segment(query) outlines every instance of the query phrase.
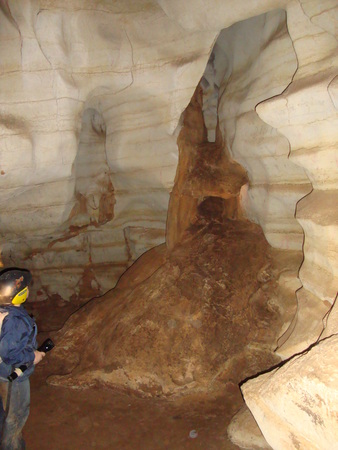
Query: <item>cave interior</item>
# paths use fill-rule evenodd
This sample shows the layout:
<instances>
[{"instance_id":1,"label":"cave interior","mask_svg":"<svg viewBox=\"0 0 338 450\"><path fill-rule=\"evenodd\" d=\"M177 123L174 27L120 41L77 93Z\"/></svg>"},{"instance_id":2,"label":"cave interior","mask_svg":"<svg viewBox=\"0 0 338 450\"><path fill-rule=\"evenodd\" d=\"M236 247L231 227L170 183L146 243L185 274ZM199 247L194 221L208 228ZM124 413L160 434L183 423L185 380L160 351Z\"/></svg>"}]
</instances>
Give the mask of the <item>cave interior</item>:
<instances>
[{"instance_id":1,"label":"cave interior","mask_svg":"<svg viewBox=\"0 0 338 450\"><path fill-rule=\"evenodd\" d=\"M29 268L34 277L27 309L37 320L40 342L49 335L57 345L36 368L32 381L31 413L23 433L29 449L50 450L82 448L151 449L334 449L338 441L337 291L338 287L337 129L338 115L337 38L338 3L332 0L267 0L248 6L244 0L227 2L193 0L83 1L1 1L1 134L0 265Z\"/></svg>"}]
</instances>

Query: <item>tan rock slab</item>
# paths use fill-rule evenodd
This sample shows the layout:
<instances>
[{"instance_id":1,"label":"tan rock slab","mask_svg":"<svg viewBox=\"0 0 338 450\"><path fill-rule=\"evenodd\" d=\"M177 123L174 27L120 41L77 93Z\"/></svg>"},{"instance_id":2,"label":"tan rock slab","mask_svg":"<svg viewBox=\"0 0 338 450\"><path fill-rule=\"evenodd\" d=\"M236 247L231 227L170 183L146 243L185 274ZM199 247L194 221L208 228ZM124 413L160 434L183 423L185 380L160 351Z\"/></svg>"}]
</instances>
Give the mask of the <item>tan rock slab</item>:
<instances>
[{"instance_id":1,"label":"tan rock slab","mask_svg":"<svg viewBox=\"0 0 338 450\"><path fill-rule=\"evenodd\" d=\"M337 361L338 341L338 335L336 334L321 341L307 352L295 357L280 368L267 373L249 381L242 386L244 398L268 443L276 450L288 450L292 449L305 450L332 449L337 448L338 436L338 365Z\"/></svg>"}]
</instances>

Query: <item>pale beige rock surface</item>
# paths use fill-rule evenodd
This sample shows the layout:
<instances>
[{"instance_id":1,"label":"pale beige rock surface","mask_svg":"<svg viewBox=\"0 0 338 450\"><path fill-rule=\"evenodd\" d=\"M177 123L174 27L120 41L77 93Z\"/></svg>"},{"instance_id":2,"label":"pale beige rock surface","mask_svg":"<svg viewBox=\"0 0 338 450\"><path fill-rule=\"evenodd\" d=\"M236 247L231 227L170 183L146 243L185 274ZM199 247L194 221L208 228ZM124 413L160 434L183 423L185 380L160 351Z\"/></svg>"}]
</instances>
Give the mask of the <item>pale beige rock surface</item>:
<instances>
[{"instance_id":1,"label":"pale beige rock surface","mask_svg":"<svg viewBox=\"0 0 338 450\"><path fill-rule=\"evenodd\" d=\"M280 94L290 83L297 68L297 60L291 40L287 30L285 11L278 10L234 25L228 29L222 31L215 51L217 56L226 58L228 64L225 78L221 83L221 90L219 110L220 124L232 157L243 165L248 172L250 185L242 191L242 204L247 217L261 225L270 244L275 247L294 250L302 248L303 238L303 230L294 218L294 213L297 201L312 190L304 170L289 160L289 142L274 129L262 121L255 111L255 107L266 99Z\"/></svg>"},{"instance_id":2,"label":"pale beige rock surface","mask_svg":"<svg viewBox=\"0 0 338 450\"><path fill-rule=\"evenodd\" d=\"M173 184L177 161L176 137L172 134L202 74L216 32L186 32L174 21L168 18L156 1L138 2L51 1L4 2L1 12L1 40L7 44L1 46L2 74L0 82L1 147L1 252L3 265L29 265L35 277L34 293L38 299L57 298L78 302L111 288L127 267L146 250L163 242L170 189Z\"/></svg>"},{"instance_id":3,"label":"pale beige rock surface","mask_svg":"<svg viewBox=\"0 0 338 450\"><path fill-rule=\"evenodd\" d=\"M301 450L334 449L338 441L338 370L337 366L338 336L334 335L321 341L307 352L297 356L280 368L249 381L242 386L242 390L246 403L253 414L264 436L273 449L280 450L288 450L292 448L296 448Z\"/></svg>"},{"instance_id":4,"label":"pale beige rock surface","mask_svg":"<svg viewBox=\"0 0 338 450\"><path fill-rule=\"evenodd\" d=\"M323 321L324 330L320 336L320 340L321 339L327 338L333 335L337 334L338 322L338 304L337 300L338 296L337 295L334 303L327 314L326 315Z\"/></svg>"},{"instance_id":5,"label":"pale beige rock surface","mask_svg":"<svg viewBox=\"0 0 338 450\"><path fill-rule=\"evenodd\" d=\"M246 405L242 407L232 420L227 430L230 440L241 448L245 449L254 450L270 450L271 446L267 443L264 437L259 429L255 420L249 409L248 409Z\"/></svg>"},{"instance_id":6,"label":"pale beige rock surface","mask_svg":"<svg viewBox=\"0 0 338 450\"><path fill-rule=\"evenodd\" d=\"M310 194L301 199L297 205L296 218L304 230L304 261L300 269L299 278L304 288L297 298L312 299L313 306L306 311L302 306L302 300L298 301L301 313L297 324L316 323L317 331L306 333L306 326L302 331L302 326L295 326L289 350L284 351L284 357L292 356L296 344L303 349L319 338L318 331L322 329L322 317L334 300L338 289L337 265L338 257L338 212L336 143L338 139L338 113L334 100L336 93L337 53L336 29L333 24L338 13L337 3L329 0L325 2L290 2L287 7L288 29L293 41L298 63L298 67L291 84L282 94L259 104L256 109L258 114L264 121L277 128L290 141L290 159L304 169L313 188ZM289 346L286 342L284 350Z\"/></svg>"},{"instance_id":7,"label":"pale beige rock surface","mask_svg":"<svg viewBox=\"0 0 338 450\"><path fill-rule=\"evenodd\" d=\"M284 335L280 337L276 351L282 358L286 358L291 355L299 353L305 350L319 338L324 329L323 319L331 305L320 301L315 295L303 288L298 290L296 294L297 302L297 308L293 320Z\"/></svg>"},{"instance_id":8,"label":"pale beige rock surface","mask_svg":"<svg viewBox=\"0 0 338 450\"><path fill-rule=\"evenodd\" d=\"M338 289L337 272L337 223L337 171L336 150L338 117L335 99L337 45L336 40L337 31L333 25L337 13L337 2L290 2L287 7L288 27L297 57L298 67L291 84L282 94L258 105L256 109L260 117L287 137L291 145L290 160L304 168L307 176L313 187L313 191L298 203L296 216L305 233L304 246L304 260L299 275L303 288L297 292L298 308L290 327L281 338L282 345L277 352L285 358L302 351L317 341L320 336L328 338L320 342L307 353L293 359L279 370L263 375L243 385L244 397L266 439L273 448L280 449L298 448L303 449L320 449L335 448L337 441L337 365L335 355L337 351L336 333L337 323L333 308L330 323L324 331L326 314L334 300Z\"/></svg>"},{"instance_id":9,"label":"pale beige rock surface","mask_svg":"<svg viewBox=\"0 0 338 450\"><path fill-rule=\"evenodd\" d=\"M16 264L25 260L35 272L35 289L39 299L57 295L67 300L74 286L73 281L63 282L66 271L86 285L83 266L92 271L97 293L113 286L118 277L142 252L163 241L169 193L173 183L177 160L176 129L180 117L204 71L209 54L219 31L239 21L243 21L223 31L214 49L215 61L204 78L225 92L220 95L219 118L231 155L247 169L251 185L242 191L242 205L248 217L261 225L270 243L279 248L300 249L306 227L308 255L302 268L305 288L309 283L312 263L319 267L331 287L329 292L312 285L309 289L320 298L332 299L336 269L331 268L336 256L316 255L310 238L323 240L322 229L298 215L298 223L294 218L295 203L310 191L309 181L334 190L336 179L333 170L335 133L334 128L337 82L329 76L333 70L331 54L334 50L333 3L295 2L268 0L248 6L247 2L224 3L215 0L192 8L190 3L160 1L140 2L40 2L9 2L1 10L1 38L7 42L1 48L3 67L1 82L2 125L1 142L1 206L2 258L4 264ZM274 97L275 106L283 100L277 96L295 79L299 88L290 88L296 101L303 84L304 102L298 102L299 114L289 117L296 125L308 107L308 100L314 102L311 115L303 115L311 123L326 113L325 134L320 120L307 131L307 147L292 144L291 158L287 140L259 119L255 111L264 119L264 110L268 110L267 98ZM283 114L269 112L267 122L283 132L290 141L290 127L282 126ZM53 260L44 258L44 274L37 254L55 248L59 239L66 244ZM209 85L210 109L205 112L214 127L217 103ZM318 47L316 51L306 50L311 35ZM311 75L311 64L318 75L311 84L305 78ZM273 9L287 7L289 37L287 32L285 12ZM320 136L320 157L315 142L316 136ZM110 278L103 274L109 265L112 271ZM87 296L86 289L82 289L75 297ZM75 244L74 239L79 232L84 237ZM136 228L138 244L130 235ZM100 236L110 236L111 244Z\"/></svg>"}]
</instances>

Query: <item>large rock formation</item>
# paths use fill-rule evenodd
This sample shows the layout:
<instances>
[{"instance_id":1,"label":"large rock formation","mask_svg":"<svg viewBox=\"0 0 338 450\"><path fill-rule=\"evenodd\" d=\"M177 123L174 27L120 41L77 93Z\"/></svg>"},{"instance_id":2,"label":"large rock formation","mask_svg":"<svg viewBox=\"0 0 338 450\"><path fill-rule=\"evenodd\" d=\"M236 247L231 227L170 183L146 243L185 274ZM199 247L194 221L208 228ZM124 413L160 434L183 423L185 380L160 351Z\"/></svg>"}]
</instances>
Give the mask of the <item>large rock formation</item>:
<instances>
[{"instance_id":1,"label":"large rock formation","mask_svg":"<svg viewBox=\"0 0 338 450\"><path fill-rule=\"evenodd\" d=\"M185 153L186 162L198 161L194 175L203 173L206 138L213 143L213 174L199 184L188 173L178 172L169 207L167 246L172 250L193 222L202 199L216 193L221 200L203 203L208 211L221 209L227 217L238 214L260 225L269 244L283 252L277 255L282 266L288 250L303 252L303 262L298 276L294 267L279 274L277 304L283 321L277 353L280 358L287 358L315 343L323 330L323 318L332 305L337 291L337 163L336 158L337 128L337 4L335 0L267 0L252 2L235 0L228 2L194 0L86 1L10 0L1 2L0 30L2 71L0 79L0 177L1 197L0 210L1 258L4 265L25 265L33 270L35 281L32 293L39 301L49 299L52 305L77 305L112 288L121 274L146 250L164 242L170 191L173 187L178 158L177 138L181 125L180 118L202 77L204 120L208 128L202 130L205 141L196 154ZM245 168L249 181L242 188L237 202L237 191L221 190L223 180L219 176L226 166L223 151ZM262 429L286 420L277 407L270 415L252 411ZM305 383L306 366L314 359L303 357L304 377L299 365L297 384ZM151 252L158 264L164 260L165 248ZM299 429L294 427L295 442L302 442ZM297 402L304 407L299 389ZM130 273L142 278L134 267Z\"/></svg>"},{"instance_id":2,"label":"large rock formation","mask_svg":"<svg viewBox=\"0 0 338 450\"><path fill-rule=\"evenodd\" d=\"M151 251L152 257L145 255L124 275L113 291L99 300L94 300L79 313L75 314L57 336L57 346L52 356L54 364L69 375L52 377L50 383L78 387L87 387L102 383L106 385L122 387L153 395L176 394L183 391L216 389L229 382L238 384L241 380L268 368L280 359L273 353L280 328L285 321L287 299L278 295L278 281L282 270L290 269L291 255L286 266L281 264L277 254L267 243L260 227L245 220L239 220L238 201L241 187L246 181L246 174L239 165L230 161L223 150L222 141L218 132L215 144L206 143L207 133L203 123L201 90L197 89L191 102L185 111L183 125L178 141L180 153L178 169L169 209L167 231L170 250L163 247Z\"/></svg>"}]
</instances>

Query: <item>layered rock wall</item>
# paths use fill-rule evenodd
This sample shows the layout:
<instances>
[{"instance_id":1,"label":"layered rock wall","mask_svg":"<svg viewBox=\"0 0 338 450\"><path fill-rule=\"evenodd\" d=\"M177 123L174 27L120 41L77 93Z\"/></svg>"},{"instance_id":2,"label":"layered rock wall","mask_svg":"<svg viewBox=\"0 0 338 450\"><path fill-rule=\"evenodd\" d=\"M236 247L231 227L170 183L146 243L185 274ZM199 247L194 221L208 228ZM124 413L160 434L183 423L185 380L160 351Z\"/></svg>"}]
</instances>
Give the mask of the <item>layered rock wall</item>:
<instances>
[{"instance_id":1,"label":"layered rock wall","mask_svg":"<svg viewBox=\"0 0 338 450\"><path fill-rule=\"evenodd\" d=\"M332 25L332 19L338 12L336 2L328 1L321 4L307 1L302 3L292 2L287 7L289 33L293 41L299 67L291 83L283 93L257 106L257 112L262 119L278 129L290 142L290 159L305 170L312 187L311 193L300 200L297 206L296 218L304 230L304 261L300 269L299 278L303 287L297 294L298 300L298 323L294 323L293 335L280 351L283 356L289 356L304 349L317 339L322 329L321 319L334 300L338 289L338 258L337 169L336 145L338 138L337 126L338 122L337 106L335 102L335 83L337 75L337 47L336 34ZM307 326L314 314L317 310L317 327L311 337Z\"/></svg>"},{"instance_id":2,"label":"layered rock wall","mask_svg":"<svg viewBox=\"0 0 338 450\"><path fill-rule=\"evenodd\" d=\"M323 317L332 304L337 293L337 57L336 0L265 0L248 5L245 0L227 2L194 0L106 1L59 1L37 0L18 2L1 1L0 53L2 68L0 79L0 224L2 265L26 265L33 270L35 281L33 293L37 299L59 298L76 302L99 294L112 287L122 272L143 252L164 240L169 193L173 185L178 156L176 140L181 116L203 74L213 45L219 35L209 73L205 73L205 113L209 141L216 137L217 119L229 153L248 170L249 184L242 191L242 209L247 217L261 225L270 244L280 249L305 252L298 280L285 273L284 284L288 295L296 293L294 319L279 341L278 355L286 358L316 342L323 329ZM264 416L258 411L252 411L263 430L288 420L276 401L276 410L272 403ZM291 448L277 432L269 441L273 448ZM298 446L305 448L298 428L291 425ZM307 377L306 369L302 377L300 365L296 382L300 386ZM266 392L257 390L257 404L263 405ZM300 393L295 401L305 407ZM215 99L220 100L217 118ZM310 353L304 364L313 363ZM330 344L328 340L320 344L322 349ZM332 395L328 384L323 392ZM318 380L325 381L318 371Z\"/></svg>"},{"instance_id":3,"label":"layered rock wall","mask_svg":"<svg viewBox=\"0 0 338 450\"><path fill-rule=\"evenodd\" d=\"M248 218L261 224L269 242L277 248L303 250L304 260L297 280L293 280L286 274L284 282L293 292L297 291L293 319L279 340L278 354L286 358L304 350L316 343L323 330L325 316L336 296L338 287L337 272L337 163L336 156L337 130L337 107L336 94L337 64L336 59L337 49L335 20L337 9L335 2L294 2L287 3L286 12L278 11L237 24L221 33L217 41L205 75L205 117L210 140L214 140L215 116L215 97L220 99L218 111L220 123L230 154L247 169L250 181L246 189L242 191L242 207ZM331 424L332 414L326 415L327 410L333 412L337 391L331 381L336 375L336 366L332 360L337 345L332 337L330 341L320 342L308 358L305 354L296 369L287 364L284 371L277 371L272 378L277 380L271 389L265 384L271 373L243 388L247 401L272 448L326 448L334 446L337 437L331 433L337 426L336 419ZM323 349L330 363L328 370L323 372L317 355ZM295 375L295 388L286 393L282 389L291 373ZM286 397L287 409L283 408L276 398ZM315 373L316 381L308 383L308 371ZM314 431L308 434L308 430L315 425ZM289 414L294 414L295 420L290 420ZM271 390L276 396L271 399Z\"/></svg>"},{"instance_id":4,"label":"layered rock wall","mask_svg":"<svg viewBox=\"0 0 338 450\"><path fill-rule=\"evenodd\" d=\"M301 250L303 241L303 230L294 217L296 202L312 189L304 170L288 159L289 150L289 141L274 129L262 121L255 111L256 105L267 99L278 95L288 86L297 68L297 61L290 36L287 31L285 11L278 10L273 12L241 22L222 32L217 42L216 57L220 59L222 55L226 56L228 66L226 76L220 87L221 92L219 109L220 123L233 158L238 161L248 170L250 183L242 192L242 204L247 217L261 225L270 244L277 248Z\"/></svg>"},{"instance_id":5,"label":"layered rock wall","mask_svg":"<svg viewBox=\"0 0 338 450\"><path fill-rule=\"evenodd\" d=\"M173 184L177 161L176 137L172 133L202 74L216 32L186 32L165 14L156 2L88 2L10 1L1 3L1 58L2 64L0 109L1 119L1 207L1 256L3 265L25 265L33 271L35 281L33 294L36 299L57 298L78 302L112 288L123 271L144 251L164 241L169 192ZM184 42L184 49L178 44Z\"/></svg>"},{"instance_id":6,"label":"layered rock wall","mask_svg":"<svg viewBox=\"0 0 338 450\"><path fill-rule=\"evenodd\" d=\"M282 338L277 352L284 358L303 352L277 370L270 372L244 384L243 389L244 397L269 444L275 449L321 449L332 448L336 445L338 428L336 407L338 398L337 383L337 366L335 358L337 350L337 324L336 303L330 314L328 325L324 319L326 313L337 297L338 284L337 273L338 230L337 199L337 153L336 149L338 122L336 94L337 66L337 30L334 23L338 13L337 3L332 1L320 2L289 2L287 9L287 24L297 57L298 68L288 88L281 94L259 104L256 109L259 116L286 137L290 143L290 160L304 169L313 189L298 202L295 216L304 231L304 260L299 273L302 288L297 291L297 312L288 330Z\"/></svg>"}]
</instances>

